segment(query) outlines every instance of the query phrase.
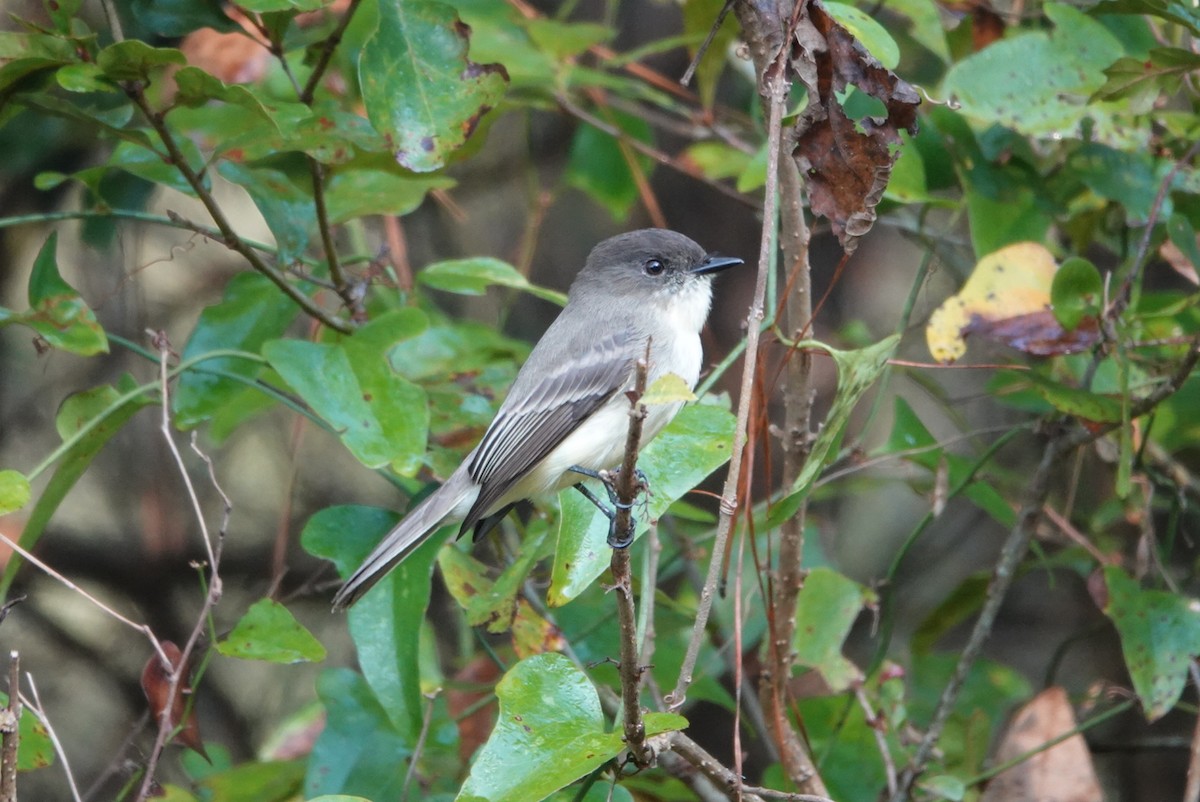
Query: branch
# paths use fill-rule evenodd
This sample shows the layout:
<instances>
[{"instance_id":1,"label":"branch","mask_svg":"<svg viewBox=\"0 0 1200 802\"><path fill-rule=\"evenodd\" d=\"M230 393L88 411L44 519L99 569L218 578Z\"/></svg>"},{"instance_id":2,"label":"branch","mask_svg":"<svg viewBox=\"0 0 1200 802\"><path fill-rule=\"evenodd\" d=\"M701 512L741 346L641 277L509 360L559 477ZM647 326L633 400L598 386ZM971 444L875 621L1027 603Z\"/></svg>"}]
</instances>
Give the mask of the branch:
<instances>
[{"instance_id":1,"label":"branch","mask_svg":"<svg viewBox=\"0 0 1200 802\"><path fill-rule=\"evenodd\" d=\"M10 652L9 683L9 696L7 708L0 708L0 734L2 734L2 747L0 747L0 802L16 802L16 787L17 757L20 737L19 732L19 721L21 714L21 696L19 688L19 653L14 650Z\"/></svg>"},{"instance_id":2,"label":"branch","mask_svg":"<svg viewBox=\"0 0 1200 802\"><path fill-rule=\"evenodd\" d=\"M677 711L684 703L707 624L728 539L738 507L738 490L740 483L751 407L754 402L754 384L766 286L775 240L774 236L777 213L778 160L781 138L781 123L788 87L780 68L772 78L763 78L769 109L766 183L762 233L754 297L747 319L747 332L744 363L737 412L737 420L728 473L722 492L718 525L705 583L701 593L692 634L675 688L666 699L670 711ZM776 63L781 66L786 52L780 49Z\"/></svg>"},{"instance_id":3,"label":"branch","mask_svg":"<svg viewBox=\"0 0 1200 802\"><path fill-rule=\"evenodd\" d=\"M897 790L891 797L891 802L906 802L915 783L930 759L969 672L990 633L1016 572L1027 551L1050 490L1050 484L1062 461L1077 449L1117 429L1121 423L1110 423L1090 430L1081 426L1061 429L1046 444L1040 464L1027 489L1017 521L1005 542L987 590L985 602L952 676L942 693L925 735L899 779ZM1187 353L1172 375L1145 398L1131 405L1129 420L1141 417L1176 392L1187 379L1200 359L1200 334L1191 340Z\"/></svg>"},{"instance_id":4,"label":"branch","mask_svg":"<svg viewBox=\"0 0 1200 802\"><path fill-rule=\"evenodd\" d=\"M32 674L27 673L27 679L33 699L32 700L22 697L22 702L42 725L53 746L63 768L74 802L82 802L82 798L69 763L66 752L46 712L35 684Z\"/></svg>"},{"instance_id":5,"label":"branch","mask_svg":"<svg viewBox=\"0 0 1200 802\"><path fill-rule=\"evenodd\" d=\"M351 0L339 23L326 39L313 70L300 94L299 99L301 103L311 106L317 86L331 63L332 57L362 0Z\"/></svg>"},{"instance_id":6,"label":"branch","mask_svg":"<svg viewBox=\"0 0 1200 802\"><path fill-rule=\"evenodd\" d=\"M206 188L200 175L192 169L161 114L157 113L150 107L141 84L135 82L127 85L125 89L126 93L157 133L167 150L169 159L191 187L212 218L226 247L244 257L253 268L267 277L308 314L328 327L345 334L352 330L349 324L332 316L286 280L281 273L266 263L257 252L236 233L220 206Z\"/></svg>"},{"instance_id":7,"label":"branch","mask_svg":"<svg viewBox=\"0 0 1200 802\"><path fill-rule=\"evenodd\" d=\"M134 802L143 802L148 799L154 787L155 772L163 751L177 726L173 720L174 704L187 677L191 659L204 632L210 612L220 600L223 586L219 573L219 566L231 509L229 498L216 482L211 461L201 453L208 467L210 478L223 500L224 510L221 524L215 544L210 536L195 489L171 433L168 361L171 353L170 345L165 336L159 333L154 339L160 355L161 431L173 456L192 503L194 513L204 538L209 561L209 580L207 592L191 633L175 663L160 652L160 658L169 681L166 697L167 701L159 715L158 728L154 744L146 763L141 785ZM193 439L192 447L198 453Z\"/></svg>"},{"instance_id":8,"label":"branch","mask_svg":"<svg viewBox=\"0 0 1200 802\"><path fill-rule=\"evenodd\" d=\"M642 668L639 658L636 615L632 589L629 544L619 547L610 542L614 547L611 562L620 632L620 655L619 670L621 681L624 736L635 764L642 767L652 764L652 754L647 746L640 699ZM629 413L630 419L622 467L616 479L617 507L614 530L620 538L632 529L632 509L639 487L636 464L647 408L641 401L646 389L650 342L647 340L646 355L636 363L634 389L628 394L631 406Z\"/></svg>"}]
</instances>

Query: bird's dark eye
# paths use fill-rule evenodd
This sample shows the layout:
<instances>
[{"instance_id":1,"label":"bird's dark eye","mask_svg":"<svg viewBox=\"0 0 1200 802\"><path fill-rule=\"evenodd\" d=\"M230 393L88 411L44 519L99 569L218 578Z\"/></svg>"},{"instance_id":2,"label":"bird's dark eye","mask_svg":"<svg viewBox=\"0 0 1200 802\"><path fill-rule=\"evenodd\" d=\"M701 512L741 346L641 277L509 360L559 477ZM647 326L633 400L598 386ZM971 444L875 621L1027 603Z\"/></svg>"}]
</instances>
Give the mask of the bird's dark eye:
<instances>
[{"instance_id":1,"label":"bird's dark eye","mask_svg":"<svg viewBox=\"0 0 1200 802\"><path fill-rule=\"evenodd\" d=\"M663 262L657 259L650 259L643 265L643 271L650 276L657 276L664 272L665 268Z\"/></svg>"}]
</instances>

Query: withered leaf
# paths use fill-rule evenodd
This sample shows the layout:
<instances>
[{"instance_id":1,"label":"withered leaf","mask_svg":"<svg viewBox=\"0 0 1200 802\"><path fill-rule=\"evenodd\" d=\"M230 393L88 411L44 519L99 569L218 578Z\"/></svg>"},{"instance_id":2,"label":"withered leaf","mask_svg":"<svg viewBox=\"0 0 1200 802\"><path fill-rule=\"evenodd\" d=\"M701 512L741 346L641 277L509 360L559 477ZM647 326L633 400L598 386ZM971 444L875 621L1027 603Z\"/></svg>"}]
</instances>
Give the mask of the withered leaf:
<instances>
[{"instance_id":1,"label":"withered leaf","mask_svg":"<svg viewBox=\"0 0 1200 802\"><path fill-rule=\"evenodd\" d=\"M828 219L846 254L856 250L858 238L868 232L876 219L876 210L899 154L901 128L914 135L917 129L916 110L921 100L915 90L872 57L845 28L828 15L817 0L810 0L799 13L791 66L808 90L808 103L793 129L794 143L793 156L807 180L812 212ZM887 115L852 120L843 109L839 96L843 97L851 86L883 104Z\"/></svg>"},{"instance_id":2,"label":"withered leaf","mask_svg":"<svg viewBox=\"0 0 1200 802\"><path fill-rule=\"evenodd\" d=\"M1001 319L990 320L978 315L973 316L968 324L962 331L963 335L974 334L999 342L1021 351L1037 356L1053 356L1077 353L1088 349L1099 341L1099 320L1095 316L1085 317L1073 331L1066 331L1055 317L1052 311L1048 309Z\"/></svg>"},{"instance_id":3,"label":"withered leaf","mask_svg":"<svg viewBox=\"0 0 1200 802\"><path fill-rule=\"evenodd\" d=\"M195 709L187 710L187 699L192 691L187 675L190 671L189 667L184 668L184 677L178 684L172 700L170 690L171 680L170 673L157 653L152 653L144 667L141 678L142 689L146 697L153 722L159 723L164 712L169 706L170 727L179 729L174 739L196 752L209 761L201 739ZM177 645L170 641L163 641L161 645L163 652L171 662L171 670L178 670L182 662L182 654ZM186 721L181 721L186 710L187 714Z\"/></svg>"}]
</instances>

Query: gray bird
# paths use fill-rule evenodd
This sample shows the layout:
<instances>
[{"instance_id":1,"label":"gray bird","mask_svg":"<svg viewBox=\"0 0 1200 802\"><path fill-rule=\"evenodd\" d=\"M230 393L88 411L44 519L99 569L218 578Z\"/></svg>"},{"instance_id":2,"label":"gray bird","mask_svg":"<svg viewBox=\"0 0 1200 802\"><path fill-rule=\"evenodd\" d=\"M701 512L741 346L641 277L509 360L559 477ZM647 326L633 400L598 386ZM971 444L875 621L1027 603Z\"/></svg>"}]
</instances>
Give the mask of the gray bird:
<instances>
[{"instance_id":1,"label":"gray bird","mask_svg":"<svg viewBox=\"0 0 1200 802\"><path fill-rule=\"evenodd\" d=\"M334 596L335 610L350 606L443 524L461 521L460 535L471 528L480 538L519 501L580 483L580 476L618 467L622 459L628 426L629 402L624 393L633 387L635 364L650 343L648 384L670 372L694 387L703 364L700 333L710 309L714 273L742 263L741 259L709 254L690 238L667 229L645 229L612 237L595 246L569 290L567 304L536 345L479 444L441 487L400 520ZM658 434L682 407L682 403L651 405L643 425L643 444Z\"/></svg>"}]
</instances>

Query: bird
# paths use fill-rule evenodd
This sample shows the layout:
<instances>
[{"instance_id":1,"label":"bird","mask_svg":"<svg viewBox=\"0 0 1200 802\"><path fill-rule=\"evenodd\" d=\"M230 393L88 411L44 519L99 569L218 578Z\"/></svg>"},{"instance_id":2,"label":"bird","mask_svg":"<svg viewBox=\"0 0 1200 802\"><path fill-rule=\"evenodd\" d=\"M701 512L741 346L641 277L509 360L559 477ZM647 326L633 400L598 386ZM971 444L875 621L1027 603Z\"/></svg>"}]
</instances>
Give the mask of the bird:
<instances>
[{"instance_id":1,"label":"bird","mask_svg":"<svg viewBox=\"0 0 1200 802\"><path fill-rule=\"evenodd\" d=\"M471 529L480 539L518 502L574 485L582 490L581 475L593 476L620 465L624 451L630 406L626 393L633 388L637 361L648 354L647 385L667 374L676 374L692 389L698 380L703 362L700 334L711 308L713 275L744 262L740 258L709 253L689 237L671 230L652 228L619 234L596 244L569 288L566 305L533 348L480 442L441 486L403 517L345 582L333 599L334 610L349 608L427 538L444 525L460 522L459 536ZM651 405L643 424L642 443L647 443L669 423L683 403Z\"/></svg>"}]
</instances>

